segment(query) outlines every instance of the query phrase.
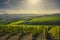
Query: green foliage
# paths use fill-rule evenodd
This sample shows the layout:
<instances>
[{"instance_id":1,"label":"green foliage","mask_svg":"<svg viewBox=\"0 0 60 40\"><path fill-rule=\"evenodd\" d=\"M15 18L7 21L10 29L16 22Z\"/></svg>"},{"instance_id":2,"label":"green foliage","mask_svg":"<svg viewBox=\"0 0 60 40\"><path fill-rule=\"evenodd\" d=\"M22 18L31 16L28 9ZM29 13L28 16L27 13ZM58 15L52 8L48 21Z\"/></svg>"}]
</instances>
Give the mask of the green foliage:
<instances>
[{"instance_id":1,"label":"green foliage","mask_svg":"<svg viewBox=\"0 0 60 40\"><path fill-rule=\"evenodd\" d=\"M42 34L40 33L45 33L45 37L49 32L50 34L49 35L54 39L60 40L59 39L60 37L59 34L60 29L59 31L60 27L60 26L57 26L51 25L52 26L48 25L40 25L42 26L38 25L0 25L0 34L1 32L10 33L24 33L22 34L29 33L36 34L37 33Z\"/></svg>"},{"instance_id":2,"label":"green foliage","mask_svg":"<svg viewBox=\"0 0 60 40\"><path fill-rule=\"evenodd\" d=\"M17 21L9 24L7 25L16 25L21 23L25 21L23 20L19 20L21 21Z\"/></svg>"},{"instance_id":3,"label":"green foliage","mask_svg":"<svg viewBox=\"0 0 60 40\"><path fill-rule=\"evenodd\" d=\"M58 40L60 38L59 33L60 29L59 31L60 27L60 26L55 26L57 27L54 27L48 32L53 36L51 37Z\"/></svg>"},{"instance_id":4,"label":"green foliage","mask_svg":"<svg viewBox=\"0 0 60 40\"><path fill-rule=\"evenodd\" d=\"M55 22L55 21L60 21L60 16L53 16L53 17L50 16L50 17L33 18L33 19L29 20L26 19L26 20L19 20L19 21L16 21L16 20L15 21L10 19L10 20L8 20L8 22L5 20L0 21L1 24L0 24L0 33L5 32L5 33L23 33L24 35L25 33L32 33L33 34L39 33L39 34L44 33L46 36L48 33L50 33L51 37L55 39L59 40L60 37L59 35L60 35L59 31L60 32L60 26L57 26L57 25L27 25L27 24L24 25L24 24L21 25L20 23L24 23L25 21L29 21L26 23L31 22L32 23L32 22L38 22L41 23L41 22L49 22L50 21L51 22L52 21L52 22ZM5 25L7 23L7 25ZM2 25L3 23L4 25ZM13 22L11 23L11 22ZM37 23L36 23L37 24ZM46 24L46 23L45 23ZM47 24L48 24L48 23Z\"/></svg>"},{"instance_id":5,"label":"green foliage","mask_svg":"<svg viewBox=\"0 0 60 40\"><path fill-rule=\"evenodd\" d=\"M29 21L32 22L42 22L53 21L59 21L60 20L60 16L55 16L51 17L52 16L48 17L44 17L38 18L34 18L31 20Z\"/></svg>"}]
</instances>

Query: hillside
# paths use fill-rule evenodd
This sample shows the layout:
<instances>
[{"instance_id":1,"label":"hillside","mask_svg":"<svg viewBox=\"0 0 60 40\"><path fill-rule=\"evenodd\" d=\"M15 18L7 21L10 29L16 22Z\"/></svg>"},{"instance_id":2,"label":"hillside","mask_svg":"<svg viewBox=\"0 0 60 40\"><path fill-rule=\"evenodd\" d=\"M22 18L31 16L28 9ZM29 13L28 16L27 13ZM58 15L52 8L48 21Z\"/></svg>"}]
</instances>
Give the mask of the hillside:
<instances>
[{"instance_id":1,"label":"hillside","mask_svg":"<svg viewBox=\"0 0 60 40\"><path fill-rule=\"evenodd\" d=\"M21 15L16 14L18 15L13 14L15 15L9 14L10 15L6 14L8 15L5 14L4 15L0 15L0 40L59 40L60 38L59 34L60 32L60 14L56 14L42 15L39 14L38 16L38 14L33 16L33 15L28 14L30 15L27 16L26 14L25 16L20 14ZM2 18L2 16L3 16L3 17Z\"/></svg>"},{"instance_id":2,"label":"hillside","mask_svg":"<svg viewBox=\"0 0 60 40\"><path fill-rule=\"evenodd\" d=\"M36 25L60 25L60 14L54 14L52 15L44 15L39 17L33 18L31 18L33 19L25 22L26 23L21 23L23 24Z\"/></svg>"}]
</instances>

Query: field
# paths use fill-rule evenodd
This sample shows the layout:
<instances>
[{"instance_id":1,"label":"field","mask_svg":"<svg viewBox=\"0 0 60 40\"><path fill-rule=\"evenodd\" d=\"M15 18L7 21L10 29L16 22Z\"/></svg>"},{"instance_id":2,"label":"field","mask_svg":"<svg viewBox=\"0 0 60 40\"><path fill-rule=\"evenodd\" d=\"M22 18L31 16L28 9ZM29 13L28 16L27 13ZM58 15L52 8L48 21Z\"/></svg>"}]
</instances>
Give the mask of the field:
<instances>
[{"instance_id":1,"label":"field","mask_svg":"<svg viewBox=\"0 0 60 40\"><path fill-rule=\"evenodd\" d=\"M33 16L25 17L23 18L25 19L20 19L20 17L16 19L15 17L15 19L11 19L5 20L7 19L3 20L0 20L0 40L60 40L60 15L58 16L54 15L56 16L37 16L31 17Z\"/></svg>"}]
</instances>

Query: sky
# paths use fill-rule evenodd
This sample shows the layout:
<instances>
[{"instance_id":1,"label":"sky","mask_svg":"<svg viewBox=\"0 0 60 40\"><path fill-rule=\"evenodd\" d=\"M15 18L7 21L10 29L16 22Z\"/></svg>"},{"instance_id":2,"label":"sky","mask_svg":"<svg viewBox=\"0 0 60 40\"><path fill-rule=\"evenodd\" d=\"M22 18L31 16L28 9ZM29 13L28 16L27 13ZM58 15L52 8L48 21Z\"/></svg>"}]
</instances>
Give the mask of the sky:
<instances>
[{"instance_id":1,"label":"sky","mask_svg":"<svg viewBox=\"0 0 60 40\"><path fill-rule=\"evenodd\" d=\"M47 14L60 13L60 0L0 0L0 15L2 13L15 14Z\"/></svg>"}]
</instances>

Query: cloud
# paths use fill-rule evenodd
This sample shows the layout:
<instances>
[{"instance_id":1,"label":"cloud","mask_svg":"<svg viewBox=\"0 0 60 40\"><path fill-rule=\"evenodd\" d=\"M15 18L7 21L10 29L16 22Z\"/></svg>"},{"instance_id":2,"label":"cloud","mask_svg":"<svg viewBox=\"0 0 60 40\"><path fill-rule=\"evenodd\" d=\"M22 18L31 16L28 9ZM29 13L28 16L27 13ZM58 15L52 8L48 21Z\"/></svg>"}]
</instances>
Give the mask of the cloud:
<instances>
[{"instance_id":1,"label":"cloud","mask_svg":"<svg viewBox=\"0 0 60 40\"><path fill-rule=\"evenodd\" d=\"M5 2L9 0L7 0L0 0L0 2Z\"/></svg>"},{"instance_id":2,"label":"cloud","mask_svg":"<svg viewBox=\"0 0 60 40\"><path fill-rule=\"evenodd\" d=\"M30 12L28 11L29 9L31 13L32 11L35 12L34 10L39 11L37 12L42 11L41 13L43 13L46 9L46 13L47 11L51 11L52 9L53 12L57 10L58 13L58 9L60 12L60 0L42 0L41 3L36 4L38 5L32 5L28 4L27 0L0 0L0 10L5 10L3 11L8 10L8 13L11 9L12 11L19 10L20 12L18 13L22 12L20 13L27 11L25 12ZM17 13L19 11L15 12ZM24 10L26 11L23 11Z\"/></svg>"},{"instance_id":3,"label":"cloud","mask_svg":"<svg viewBox=\"0 0 60 40\"><path fill-rule=\"evenodd\" d=\"M45 0L46 6L47 8L54 9L60 9L60 0Z\"/></svg>"},{"instance_id":4,"label":"cloud","mask_svg":"<svg viewBox=\"0 0 60 40\"><path fill-rule=\"evenodd\" d=\"M60 10L60 0L42 0L41 3L39 3L36 5L35 6L29 4L26 2L27 0L23 0L18 2L18 3L16 7L18 9L28 10L29 8L30 10ZM23 1L23 2L22 1ZM22 3L21 2L22 2Z\"/></svg>"},{"instance_id":5,"label":"cloud","mask_svg":"<svg viewBox=\"0 0 60 40\"><path fill-rule=\"evenodd\" d=\"M17 3L21 0L0 0L0 9L11 9L17 7L17 5L16 7Z\"/></svg>"},{"instance_id":6,"label":"cloud","mask_svg":"<svg viewBox=\"0 0 60 40\"><path fill-rule=\"evenodd\" d=\"M44 0L40 3L36 5L38 6L33 6L32 4L33 7L30 6L30 8L28 2L26 5L26 1L28 0L0 0L0 9L34 9L32 8L41 9L46 9L44 10L48 9L46 10L52 9L56 10L54 9L60 9L60 0ZM27 6L27 4L28 4L28 5Z\"/></svg>"}]
</instances>

